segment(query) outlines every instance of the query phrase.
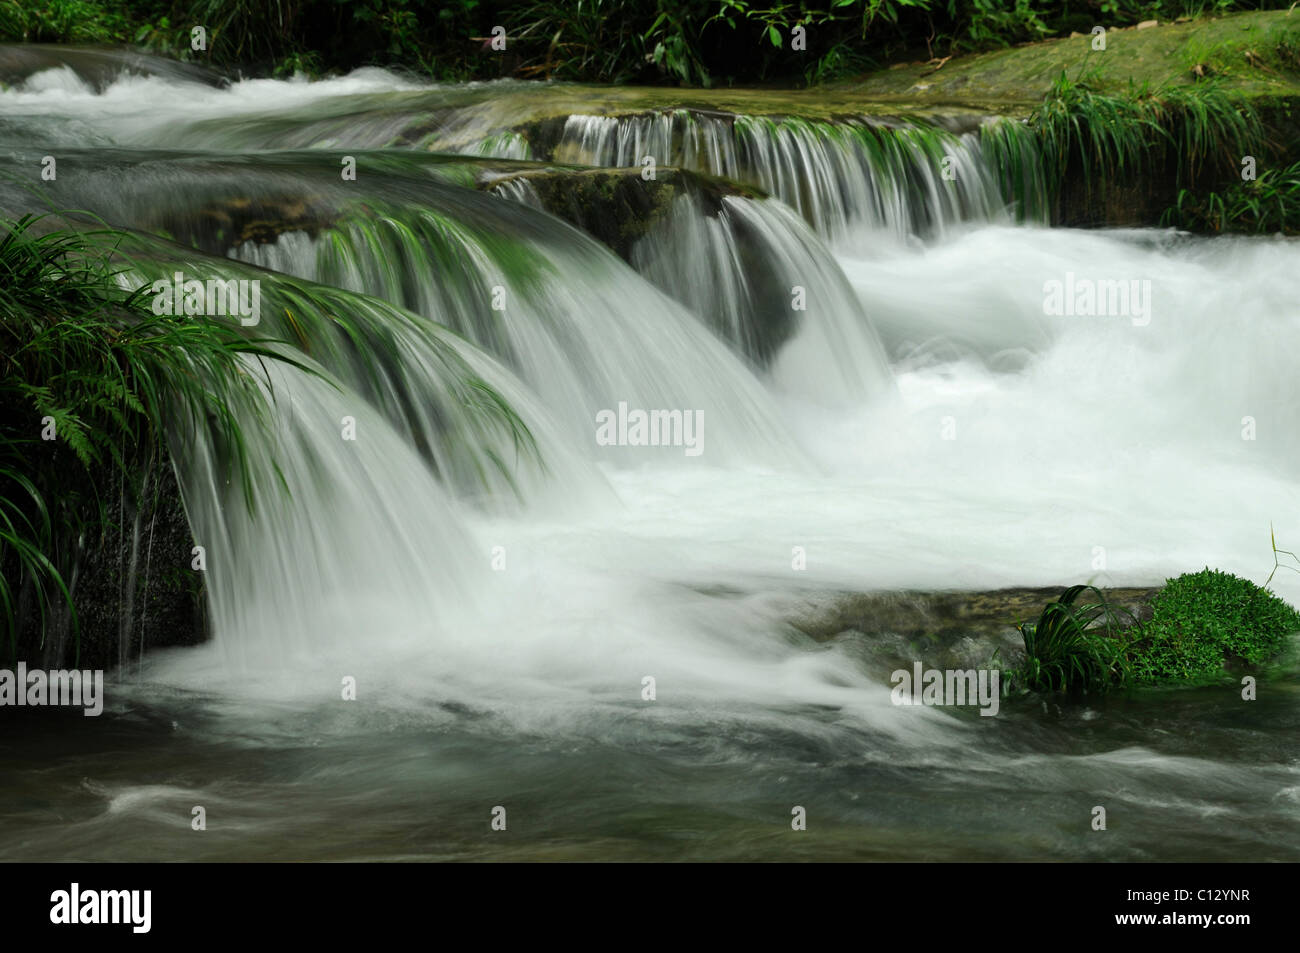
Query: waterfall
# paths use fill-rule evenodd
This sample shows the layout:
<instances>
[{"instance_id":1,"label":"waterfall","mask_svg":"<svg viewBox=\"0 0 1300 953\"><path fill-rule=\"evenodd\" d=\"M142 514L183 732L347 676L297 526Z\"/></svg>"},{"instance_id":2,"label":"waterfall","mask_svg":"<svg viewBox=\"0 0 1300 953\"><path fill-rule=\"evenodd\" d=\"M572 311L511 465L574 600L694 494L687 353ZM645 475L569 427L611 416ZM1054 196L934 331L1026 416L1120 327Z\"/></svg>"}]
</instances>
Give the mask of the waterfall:
<instances>
[{"instance_id":1,"label":"waterfall","mask_svg":"<svg viewBox=\"0 0 1300 953\"><path fill-rule=\"evenodd\" d=\"M251 459L250 488L230 478L229 453L203 432L173 442L182 491L197 547L203 547L209 607L217 645L227 664L241 673L299 665L321 653L354 652L378 631L429 643L467 607L465 595L482 587L473 581L487 570L489 551L471 536L447 489L438 482L410 443L359 395L325 377L272 364L248 369L263 382L264 408L246 407L245 421L260 420L262 425L244 427ZM355 421L355 439L345 438L345 420ZM257 509L249 511L242 496L250 489Z\"/></svg>"},{"instance_id":2,"label":"waterfall","mask_svg":"<svg viewBox=\"0 0 1300 953\"><path fill-rule=\"evenodd\" d=\"M891 377L883 350L863 306L824 244L786 206L771 200L725 197L717 214L709 215L695 196L679 198L662 226L639 240L632 250L632 264L658 288L685 304L718 335L760 365L770 365L771 378L782 391L823 402L862 406L873 402L891 387Z\"/></svg>"},{"instance_id":3,"label":"waterfall","mask_svg":"<svg viewBox=\"0 0 1300 953\"><path fill-rule=\"evenodd\" d=\"M491 193L510 200L518 202L536 209L543 209L543 203L535 187L526 177L511 177L492 186Z\"/></svg>"},{"instance_id":4,"label":"waterfall","mask_svg":"<svg viewBox=\"0 0 1300 953\"><path fill-rule=\"evenodd\" d=\"M1146 587L1208 564L1263 582L1275 553L1300 548L1296 242L1044 227L1034 141L1022 124L770 117L797 95L745 94L755 115L669 109L709 93L501 83L430 85L372 70L326 80L221 82L203 71L80 51L28 50L16 61L0 46L0 205L8 214L79 208L126 232L117 253L128 289L175 276L260 282L260 321L244 329L282 359L244 357L207 415L172 420L166 438L194 542L151 549L148 524L120 508L101 574L204 581L215 638L203 645L156 650L158 608L147 586L148 654L112 692L95 730L28 712L6 736L0 858L73 860L680 859L1296 859L1295 660L1260 673L1258 698L1245 705L1235 680L1190 691L1006 699L994 719L965 706L896 705L892 671L995 669L1018 661L1017 623L1070 583ZM1051 310L1046 288L1143 289L1140 308ZM632 415L650 412L703 424L699 446L637 443ZM574 225L571 201L617 225L617 254ZM1100 800L1116 812L1111 834L1088 835L1089 809ZM1279 568L1269 585L1294 602L1300 575ZM36 417L12 429L39 450ZM210 812L207 834L189 829L196 805ZM58 178L37 180L44 156L58 157ZM661 175L639 178L649 154Z\"/></svg>"},{"instance_id":5,"label":"waterfall","mask_svg":"<svg viewBox=\"0 0 1300 953\"><path fill-rule=\"evenodd\" d=\"M645 281L600 245L532 208L465 191L440 210L386 208L377 217L345 219L316 237L242 247L238 254L259 264L315 281L372 294L437 321L494 355L520 376L568 431L572 443L592 442L597 415L619 407L702 412L708 423L708 458L711 462L748 460L787 465L799 460L772 401L752 372L680 304ZM886 386L890 376L882 360L852 370L875 387ZM644 461L646 448L604 447L600 459ZM515 235L489 234L480 227L485 215L501 216L515 224ZM662 454L681 456L681 450L665 447ZM524 228L540 233L529 238Z\"/></svg>"},{"instance_id":6,"label":"waterfall","mask_svg":"<svg viewBox=\"0 0 1300 953\"><path fill-rule=\"evenodd\" d=\"M979 129L956 134L931 125L884 123L862 119L833 122L751 116L718 116L680 110L669 113L624 117L570 115L552 155L557 161L616 167L639 167L651 156L657 165L679 166L757 186L795 208L819 233L835 241L845 241L856 229L883 230L900 236L940 234L959 221L999 221L1011 215L1040 219L1044 211L1041 184L1032 184L1021 195L1009 194L998 161L1001 153L988 149ZM1017 133L1003 132L1018 141L1025 138ZM1008 129L1019 129L1014 123L1001 123Z\"/></svg>"}]
</instances>

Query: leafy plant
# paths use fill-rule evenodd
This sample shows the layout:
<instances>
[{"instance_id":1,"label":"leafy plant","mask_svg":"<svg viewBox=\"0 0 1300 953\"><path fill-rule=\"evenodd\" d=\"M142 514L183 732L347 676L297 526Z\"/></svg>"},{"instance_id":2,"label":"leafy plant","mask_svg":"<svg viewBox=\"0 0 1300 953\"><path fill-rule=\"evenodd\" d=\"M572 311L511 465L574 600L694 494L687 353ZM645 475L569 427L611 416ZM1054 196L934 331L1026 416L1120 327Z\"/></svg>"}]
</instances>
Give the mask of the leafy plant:
<instances>
[{"instance_id":1,"label":"leafy plant","mask_svg":"<svg viewBox=\"0 0 1300 953\"><path fill-rule=\"evenodd\" d=\"M1198 192L1190 189L1181 189L1173 206L1163 213L1161 223L1193 231L1218 233L1223 232L1300 234L1300 160L1286 167L1265 169L1255 180L1236 182L1223 191Z\"/></svg>"},{"instance_id":2,"label":"leafy plant","mask_svg":"<svg viewBox=\"0 0 1300 953\"><path fill-rule=\"evenodd\" d=\"M1080 584L1067 589L1058 600L1047 605L1036 622L1019 625L1025 648L1025 663L1006 672L1007 687L1040 692L1102 692L1125 685L1195 684L1217 681L1229 670L1262 666L1279 655L1295 633L1300 632L1300 612L1266 589L1230 573L1208 569L1170 579L1151 601L1152 617L1144 622L1111 606L1100 591ZM1089 590L1097 595L1096 603L1078 604L1078 598ZM1292 555L1277 549L1274 541L1275 567L1277 554Z\"/></svg>"},{"instance_id":3,"label":"leafy plant","mask_svg":"<svg viewBox=\"0 0 1300 953\"><path fill-rule=\"evenodd\" d=\"M1127 667L1119 635L1124 629L1120 616L1127 615L1111 605L1100 591L1090 585L1076 585L1065 590L1057 600L1045 606L1037 621L1018 625L1025 647L1025 660L1022 666L1007 673L1007 685L1034 691L1058 691L1105 692L1126 679ZM1087 592L1095 593L1097 602L1079 603L1079 598Z\"/></svg>"},{"instance_id":4,"label":"leafy plant","mask_svg":"<svg viewBox=\"0 0 1300 953\"><path fill-rule=\"evenodd\" d=\"M1098 92L1085 80L1070 80L1063 71L1042 103L1030 116L1030 124L1042 141L1044 163L1053 182L1060 183L1075 171L1090 185L1096 179L1119 180L1138 172L1163 169L1169 162L1179 182L1191 182L1211 160L1235 165L1240 156L1261 152L1264 138L1262 124L1254 106L1211 83L1197 87L1133 88L1124 96Z\"/></svg>"}]
</instances>

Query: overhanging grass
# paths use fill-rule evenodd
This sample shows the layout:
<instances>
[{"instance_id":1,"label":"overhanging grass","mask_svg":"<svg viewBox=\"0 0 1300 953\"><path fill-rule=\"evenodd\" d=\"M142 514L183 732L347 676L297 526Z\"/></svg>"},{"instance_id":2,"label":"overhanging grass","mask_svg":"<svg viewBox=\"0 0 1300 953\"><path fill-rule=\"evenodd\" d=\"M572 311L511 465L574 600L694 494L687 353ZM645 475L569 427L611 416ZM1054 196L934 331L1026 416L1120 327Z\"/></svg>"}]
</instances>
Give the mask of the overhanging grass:
<instances>
[{"instance_id":1,"label":"overhanging grass","mask_svg":"<svg viewBox=\"0 0 1300 953\"><path fill-rule=\"evenodd\" d=\"M20 590L33 592L42 640L52 611L62 606L72 613L72 631L77 629L67 577L79 554L110 522L109 502L102 488L106 473L120 476L123 488L138 488L141 468L158 458L169 430L210 427L230 450L232 467L247 473L244 428L255 423L231 408L239 395L255 395L259 387L236 356L280 359L261 342L247 338L234 328L202 320L153 314L141 292L128 292L119 283L113 253L123 236L107 228L84 230L56 226L42 217L26 216L18 220L0 220L0 617L11 655L17 652Z\"/></svg>"},{"instance_id":2,"label":"overhanging grass","mask_svg":"<svg viewBox=\"0 0 1300 953\"><path fill-rule=\"evenodd\" d=\"M1172 169L1176 185L1192 184L1208 167L1219 173L1240 168L1241 157L1261 154L1267 145L1264 128L1254 104L1211 83L1194 87L1132 88L1126 96L1100 92L1085 81L1071 80L1062 72L1040 106L1030 115L1029 124L1039 137L1049 184L1058 189L1071 174L1080 176L1088 188Z\"/></svg>"}]
</instances>

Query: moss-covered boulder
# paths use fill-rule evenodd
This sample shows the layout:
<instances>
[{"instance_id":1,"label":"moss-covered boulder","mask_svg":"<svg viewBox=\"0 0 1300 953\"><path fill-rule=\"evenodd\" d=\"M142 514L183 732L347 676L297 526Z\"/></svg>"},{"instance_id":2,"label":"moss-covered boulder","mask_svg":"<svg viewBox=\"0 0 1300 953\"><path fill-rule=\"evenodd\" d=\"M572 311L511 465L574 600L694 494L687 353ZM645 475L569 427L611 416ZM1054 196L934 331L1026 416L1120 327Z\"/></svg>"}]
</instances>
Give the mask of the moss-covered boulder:
<instances>
[{"instance_id":1,"label":"moss-covered boulder","mask_svg":"<svg viewBox=\"0 0 1300 953\"><path fill-rule=\"evenodd\" d=\"M1202 682L1261 667L1283 654L1294 634L1300 631L1300 612L1274 594L1241 577L1209 568L1171 579L1152 601L1152 619L1132 631L1127 653L1131 667L1130 676L1135 683Z\"/></svg>"}]
</instances>

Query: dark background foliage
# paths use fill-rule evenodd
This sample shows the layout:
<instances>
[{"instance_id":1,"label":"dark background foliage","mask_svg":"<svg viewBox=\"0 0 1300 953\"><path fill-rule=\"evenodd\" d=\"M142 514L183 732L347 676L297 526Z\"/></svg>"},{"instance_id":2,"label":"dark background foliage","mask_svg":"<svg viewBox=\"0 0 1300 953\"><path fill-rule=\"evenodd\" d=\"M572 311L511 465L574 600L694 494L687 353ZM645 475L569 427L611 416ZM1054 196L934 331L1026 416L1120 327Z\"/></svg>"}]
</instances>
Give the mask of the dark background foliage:
<instances>
[{"instance_id":1,"label":"dark background foliage","mask_svg":"<svg viewBox=\"0 0 1300 953\"><path fill-rule=\"evenodd\" d=\"M369 65L405 68L448 81L509 76L599 82L677 83L695 85L774 83L794 85L844 78L898 59L930 59L1090 30L1093 25L1120 26L1243 10L1286 8L1286 0L909 0L711 0L0 0L0 41L136 44L178 56L258 73L329 72ZM190 29L205 26L209 48L201 54L190 53ZM505 28L508 49L496 52L489 45L494 25ZM806 51L791 48L794 27L805 27Z\"/></svg>"}]
</instances>

